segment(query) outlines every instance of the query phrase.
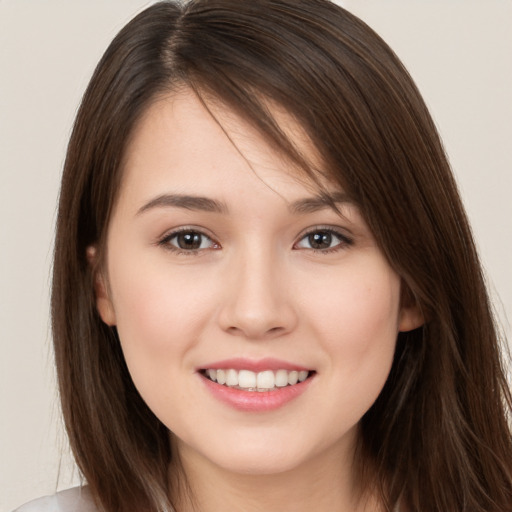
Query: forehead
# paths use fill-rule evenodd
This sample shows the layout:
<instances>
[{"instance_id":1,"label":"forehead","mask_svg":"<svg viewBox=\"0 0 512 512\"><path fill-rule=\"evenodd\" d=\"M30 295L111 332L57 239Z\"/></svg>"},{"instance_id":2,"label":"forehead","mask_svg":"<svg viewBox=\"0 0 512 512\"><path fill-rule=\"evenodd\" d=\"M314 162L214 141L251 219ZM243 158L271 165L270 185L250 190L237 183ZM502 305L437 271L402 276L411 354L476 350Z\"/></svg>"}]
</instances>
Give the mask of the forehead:
<instances>
[{"instance_id":1,"label":"forehead","mask_svg":"<svg viewBox=\"0 0 512 512\"><path fill-rule=\"evenodd\" d=\"M193 187L199 193L211 192L213 185L217 189L231 184L233 177L244 174L250 187L249 178L259 180L279 194L288 195L304 195L305 190L317 194L320 186L281 151L277 150L254 126L225 105L217 101L204 101L189 89L183 89L178 92L157 98L147 109L135 127L126 147L122 167L123 178L120 192L154 192L171 187L176 189ZM283 109L269 104L271 115L285 136L309 164L308 168L320 168L322 164L316 150L298 122ZM339 192L339 188L321 178L323 188Z\"/></svg>"}]
</instances>

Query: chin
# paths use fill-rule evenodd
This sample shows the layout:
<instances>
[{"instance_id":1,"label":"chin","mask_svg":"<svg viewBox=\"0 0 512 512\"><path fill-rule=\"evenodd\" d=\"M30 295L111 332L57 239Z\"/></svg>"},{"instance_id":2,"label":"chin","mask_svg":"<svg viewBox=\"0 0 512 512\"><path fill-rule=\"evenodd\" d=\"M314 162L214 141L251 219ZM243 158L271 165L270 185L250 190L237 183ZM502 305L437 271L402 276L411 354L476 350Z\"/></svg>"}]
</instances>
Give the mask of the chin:
<instances>
[{"instance_id":1,"label":"chin","mask_svg":"<svg viewBox=\"0 0 512 512\"><path fill-rule=\"evenodd\" d=\"M218 461L219 466L226 471L237 474L251 476L266 476L282 474L292 471L301 467L305 462L302 457L287 456L282 454L255 454L244 456L235 456Z\"/></svg>"},{"instance_id":2,"label":"chin","mask_svg":"<svg viewBox=\"0 0 512 512\"><path fill-rule=\"evenodd\" d=\"M305 464L308 456L303 443L298 441L290 443L290 439L286 440L279 436L273 437L263 436L256 438L249 436L243 439L234 437L225 438L222 443L212 443L206 446L202 443L195 443L191 440L175 440L182 461L195 459L196 463L202 464L205 462L212 467L216 467L224 471L235 474L259 476L274 475L291 471Z\"/></svg>"}]
</instances>

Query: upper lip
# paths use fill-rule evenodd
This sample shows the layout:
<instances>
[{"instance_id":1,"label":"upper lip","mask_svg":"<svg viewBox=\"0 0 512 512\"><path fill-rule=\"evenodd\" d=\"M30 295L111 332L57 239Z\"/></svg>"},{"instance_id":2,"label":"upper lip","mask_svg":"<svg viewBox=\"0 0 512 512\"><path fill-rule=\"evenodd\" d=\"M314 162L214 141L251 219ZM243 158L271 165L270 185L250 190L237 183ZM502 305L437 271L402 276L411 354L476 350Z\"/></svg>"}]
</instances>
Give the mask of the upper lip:
<instances>
[{"instance_id":1,"label":"upper lip","mask_svg":"<svg viewBox=\"0 0 512 512\"><path fill-rule=\"evenodd\" d=\"M281 369L291 371L311 371L311 369L302 365L274 358L253 359L241 358L232 358L208 363L198 368L198 370L215 369L249 370L255 372L259 372L267 370L277 371Z\"/></svg>"}]
</instances>

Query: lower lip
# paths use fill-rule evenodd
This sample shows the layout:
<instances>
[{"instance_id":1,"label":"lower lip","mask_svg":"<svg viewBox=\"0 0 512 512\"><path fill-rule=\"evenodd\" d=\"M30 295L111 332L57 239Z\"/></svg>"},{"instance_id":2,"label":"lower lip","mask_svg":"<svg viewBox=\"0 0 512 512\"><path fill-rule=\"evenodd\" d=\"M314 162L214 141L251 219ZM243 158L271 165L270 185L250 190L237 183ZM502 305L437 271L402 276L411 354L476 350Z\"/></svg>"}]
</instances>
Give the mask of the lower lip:
<instances>
[{"instance_id":1,"label":"lower lip","mask_svg":"<svg viewBox=\"0 0 512 512\"><path fill-rule=\"evenodd\" d=\"M249 412L264 412L279 409L299 396L305 391L313 379L312 375L304 381L291 386L287 386L270 391L261 392L255 391L245 391L221 385L201 375L201 377L209 391L213 394L215 398L237 410Z\"/></svg>"}]
</instances>

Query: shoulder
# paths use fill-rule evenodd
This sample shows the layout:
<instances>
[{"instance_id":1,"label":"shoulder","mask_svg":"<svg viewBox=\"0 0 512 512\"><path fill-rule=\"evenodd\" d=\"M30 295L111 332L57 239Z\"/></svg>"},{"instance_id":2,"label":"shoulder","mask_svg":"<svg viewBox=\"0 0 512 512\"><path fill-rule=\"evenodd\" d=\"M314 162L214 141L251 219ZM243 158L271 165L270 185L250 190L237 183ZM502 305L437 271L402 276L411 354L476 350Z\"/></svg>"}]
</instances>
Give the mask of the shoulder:
<instances>
[{"instance_id":1,"label":"shoulder","mask_svg":"<svg viewBox=\"0 0 512 512\"><path fill-rule=\"evenodd\" d=\"M60 492L52 496L44 497L31 501L12 512L98 512L91 497L87 487L77 487Z\"/></svg>"}]
</instances>

